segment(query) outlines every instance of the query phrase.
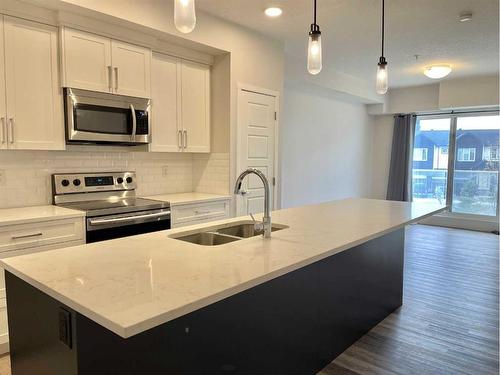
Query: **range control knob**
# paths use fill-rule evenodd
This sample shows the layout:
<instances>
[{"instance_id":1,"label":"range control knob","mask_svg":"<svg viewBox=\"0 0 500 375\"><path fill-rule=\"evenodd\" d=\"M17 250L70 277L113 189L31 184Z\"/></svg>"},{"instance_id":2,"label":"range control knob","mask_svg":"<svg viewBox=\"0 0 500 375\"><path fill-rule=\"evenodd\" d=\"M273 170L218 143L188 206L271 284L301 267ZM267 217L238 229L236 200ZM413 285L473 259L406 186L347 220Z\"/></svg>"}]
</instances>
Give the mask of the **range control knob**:
<instances>
[{"instance_id":1,"label":"range control knob","mask_svg":"<svg viewBox=\"0 0 500 375\"><path fill-rule=\"evenodd\" d=\"M79 179L74 179L73 182L74 186L79 186L81 184L81 180Z\"/></svg>"},{"instance_id":2,"label":"range control knob","mask_svg":"<svg viewBox=\"0 0 500 375\"><path fill-rule=\"evenodd\" d=\"M119 177L118 176L117 181L118 184L122 184L124 180L122 179L124 178Z\"/></svg>"},{"instance_id":3,"label":"range control knob","mask_svg":"<svg viewBox=\"0 0 500 375\"><path fill-rule=\"evenodd\" d=\"M127 183L132 183L133 181L132 177L127 177L126 180Z\"/></svg>"},{"instance_id":4,"label":"range control knob","mask_svg":"<svg viewBox=\"0 0 500 375\"><path fill-rule=\"evenodd\" d=\"M64 178L61 182L62 186L66 187L70 184L69 180L65 179Z\"/></svg>"}]
</instances>

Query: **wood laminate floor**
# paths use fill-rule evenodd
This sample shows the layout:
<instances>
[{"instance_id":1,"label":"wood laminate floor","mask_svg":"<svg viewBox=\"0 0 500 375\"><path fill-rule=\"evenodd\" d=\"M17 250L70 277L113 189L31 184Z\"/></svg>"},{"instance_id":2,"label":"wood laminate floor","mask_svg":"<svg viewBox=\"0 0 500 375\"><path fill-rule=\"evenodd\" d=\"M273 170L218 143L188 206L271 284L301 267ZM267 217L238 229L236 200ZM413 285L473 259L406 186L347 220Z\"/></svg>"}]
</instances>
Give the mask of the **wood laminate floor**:
<instances>
[{"instance_id":1,"label":"wood laminate floor","mask_svg":"<svg viewBox=\"0 0 500 375\"><path fill-rule=\"evenodd\" d=\"M399 310L392 314L349 348L318 375L427 374L467 374L476 375L499 374L499 339L498 335L499 315L498 265L499 259L499 237L493 234L419 225L414 225L407 228L404 281L404 304Z\"/></svg>"},{"instance_id":2,"label":"wood laminate floor","mask_svg":"<svg viewBox=\"0 0 500 375\"><path fill-rule=\"evenodd\" d=\"M491 234L428 226L414 225L407 229L406 239L404 305L350 347L317 375L434 374L465 374L478 375L499 374L499 339L498 335L499 315L498 277L499 273L499 237ZM10 375L10 364L8 355L0 358L0 375Z\"/></svg>"}]
</instances>

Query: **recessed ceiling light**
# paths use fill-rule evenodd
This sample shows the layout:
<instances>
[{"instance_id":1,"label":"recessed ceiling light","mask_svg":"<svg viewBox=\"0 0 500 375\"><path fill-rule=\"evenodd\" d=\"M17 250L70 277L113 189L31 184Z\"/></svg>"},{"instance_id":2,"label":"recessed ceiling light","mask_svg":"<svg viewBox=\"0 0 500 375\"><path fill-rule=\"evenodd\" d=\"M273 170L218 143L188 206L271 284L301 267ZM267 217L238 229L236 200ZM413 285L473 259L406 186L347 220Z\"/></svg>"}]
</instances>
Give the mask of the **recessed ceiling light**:
<instances>
[{"instance_id":1,"label":"recessed ceiling light","mask_svg":"<svg viewBox=\"0 0 500 375\"><path fill-rule=\"evenodd\" d=\"M424 74L428 77L432 79L438 79L443 78L450 74L452 70L451 66L447 65L433 65L435 66L431 66L427 67L424 71Z\"/></svg>"},{"instance_id":2,"label":"recessed ceiling light","mask_svg":"<svg viewBox=\"0 0 500 375\"><path fill-rule=\"evenodd\" d=\"M267 7L264 12L269 17L277 17L281 15L282 13L282 9L278 7Z\"/></svg>"},{"instance_id":3,"label":"recessed ceiling light","mask_svg":"<svg viewBox=\"0 0 500 375\"><path fill-rule=\"evenodd\" d=\"M470 12L462 12L459 16L459 21L462 22L467 22L472 20L472 13Z\"/></svg>"}]
</instances>

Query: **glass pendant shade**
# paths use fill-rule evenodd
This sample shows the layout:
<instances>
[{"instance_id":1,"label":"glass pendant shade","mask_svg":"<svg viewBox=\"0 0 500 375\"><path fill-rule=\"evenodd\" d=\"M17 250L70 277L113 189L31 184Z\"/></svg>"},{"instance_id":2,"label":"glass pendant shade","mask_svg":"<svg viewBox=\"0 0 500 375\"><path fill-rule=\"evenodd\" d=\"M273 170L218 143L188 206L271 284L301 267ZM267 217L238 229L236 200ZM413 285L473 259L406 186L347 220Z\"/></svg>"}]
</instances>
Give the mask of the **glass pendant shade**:
<instances>
[{"instance_id":1,"label":"glass pendant shade","mask_svg":"<svg viewBox=\"0 0 500 375\"><path fill-rule=\"evenodd\" d=\"M317 32L317 33L309 33L308 53L308 57L307 66L309 73L315 75L319 73L322 69L322 54L321 37L321 33Z\"/></svg>"},{"instance_id":2,"label":"glass pendant shade","mask_svg":"<svg viewBox=\"0 0 500 375\"><path fill-rule=\"evenodd\" d=\"M388 78L387 63L379 63L378 66L377 70L376 85L376 89L377 93L382 95L387 93L388 89Z\"/></svg>"},{"instance_id":3,"label":"glass pendant shade","mask_svg":"<svg viewBox=\"0 0 500 375\"><path fill-rule=\"evenodd\" d=\"M177 30L183 33L189 33L195 28L196 24L195 4L195 0L174 0L174 23Z\"/></svg>"}]
</instances>

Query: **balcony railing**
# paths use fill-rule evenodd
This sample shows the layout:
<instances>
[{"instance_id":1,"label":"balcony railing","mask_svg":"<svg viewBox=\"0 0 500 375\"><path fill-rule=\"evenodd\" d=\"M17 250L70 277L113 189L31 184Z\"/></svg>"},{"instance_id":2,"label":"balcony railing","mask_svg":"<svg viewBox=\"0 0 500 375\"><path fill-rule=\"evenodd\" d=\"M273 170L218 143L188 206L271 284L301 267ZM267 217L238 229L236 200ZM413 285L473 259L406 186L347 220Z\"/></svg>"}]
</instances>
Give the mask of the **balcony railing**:
<instances>
[{"instance_id":1,"label":"balcony railing","mask_svg":"<svg viewBox=\"0 0 500 375\"><path fill-rule=\"evenodd\" d=\"M452 211L455 212L496 216L498 197L498 171L485 171L455 170L453 178L453 188ZM447 171L443 170L421 169L413 169L413 199L416 201L430 201L442 203L446 203L447 177Z\"/></svg>"}]
</instances>

